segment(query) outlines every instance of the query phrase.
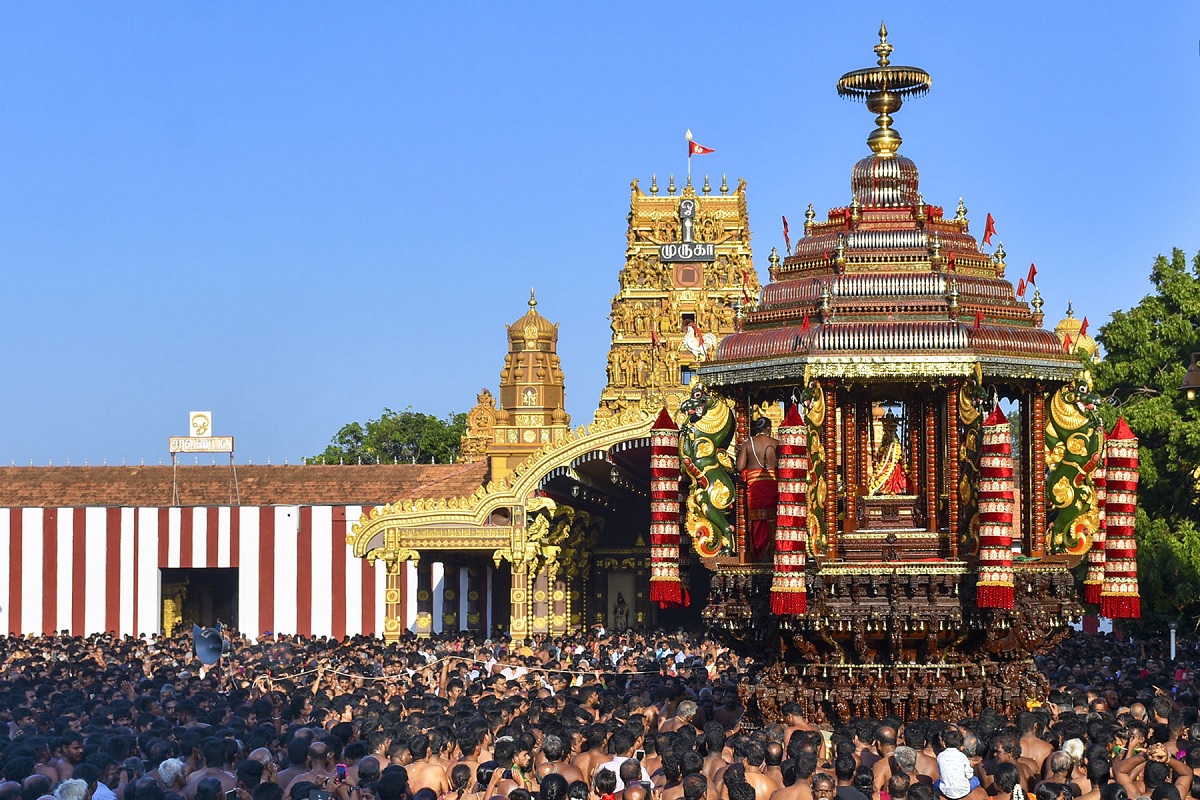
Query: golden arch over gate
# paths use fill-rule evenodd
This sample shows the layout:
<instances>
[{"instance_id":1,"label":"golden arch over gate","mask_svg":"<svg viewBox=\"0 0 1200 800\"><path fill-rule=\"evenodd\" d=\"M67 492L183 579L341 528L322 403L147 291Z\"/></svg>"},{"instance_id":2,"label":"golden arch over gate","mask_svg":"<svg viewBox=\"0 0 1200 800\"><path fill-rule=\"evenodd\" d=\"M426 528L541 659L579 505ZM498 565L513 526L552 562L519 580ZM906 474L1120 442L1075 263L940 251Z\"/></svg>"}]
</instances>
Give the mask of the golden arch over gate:
<instances>
[{"instance_id":1,"label":"golden arch over gate","mask_svg":"<svg viewBox=\"0 0 1200 800\"><path fill-rule=\"evenodd\" d=\"M635 406L613 416L570 431L561 440L545 446L502 479L489 482L467 497L417 500L384 505L363 514L346 538L356 557L386 564L385 639L396 640L403 632L401 580L401 566L406 561L420 562L422 551L439 550L471 551L488 554L497 567L504 561L509 562L512 576L511 623L513 636L535 632L566 633L570 622L570 594L555 581L582 567L585 541L603 521L536 494L540 483L550 473L596 451L606 451L623 442L647 437L656 415ZM430 633L431 618L420 616L416 632ZM508 512L510 524L493 525L494 514Z\"/></svg>"}]
</instances>

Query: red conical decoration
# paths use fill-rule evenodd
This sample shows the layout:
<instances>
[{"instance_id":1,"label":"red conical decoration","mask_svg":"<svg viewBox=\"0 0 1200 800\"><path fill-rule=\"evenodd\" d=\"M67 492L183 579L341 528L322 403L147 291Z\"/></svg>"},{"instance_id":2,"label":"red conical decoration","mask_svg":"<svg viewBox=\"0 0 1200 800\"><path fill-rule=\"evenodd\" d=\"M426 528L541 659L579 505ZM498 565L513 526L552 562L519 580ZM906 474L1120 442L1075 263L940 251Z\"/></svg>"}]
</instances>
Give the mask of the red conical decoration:
<instances>
[{"instance_id":1,"label":"red conical decoration","mask_svg":"<svg viewBox=\"0 0 1200 800\"><path fill-rule=\"evenodd\" d=\"M979 488L979 547L976 604L979 608L1013 609L1014 605L1014 577L1012 556L1014 489L1011 431L1008 420L998 405L990 414L984 423Z\"/></svg>"},{"instance_id":2,"label":"red conical decoration","mask_svg":"<svg viewBox=\"0 0 1200 800\"><path fill-rule=\"evenodd\" d=\"M1122 417L1109 434L1105 443L1104 465L1107 494L1105 507L1107 528L1105 546L1105 565L1100 601L1100 611L1103 616L1114 619L1140 617L1140 605L1134 527L1137 507L1136 492L1139 474L1138 441Z\"/></svg>"},{"instance_id":3,"label":"red conical decoration","mask_svg":"<svg viewBox=\"0 0 1200 800\"><path fill-rule=\"evenodd\" d=\"M664 406L651 431L651 510L650 533L651 559L650 600L662 607L682 605L683 595L680 574L680 465L678 428Z\"/></svg>"},{"instance_id":4,"label":"red conical decoration","mask_svg":"<svg viewBox=\"0 0 1200 800\"><path fill-rule=\"evenodd\" d=\"M779 446L777 454L778 492L773 580L770 594L772 614L805 614L807 609L807 599L805 578L806 556L808 453L807 446L807 426L794 403L789 410L779 430Z\"/></svg>"},{"instance_id":5,"label":"red conical decoration","mask_svg":"<svg viewBox=\"0 0 1200 800\"><path fill-rule=\"evenodd\" d=\"M1098 509L1098 525L1087 560L1087 571L1084 583L1084 602L1096 605L1100 604L1103 584L1106 568L1106 538L1107 516L1106 504L1107 498L1105 465L1101 463L1096 469L1093 475Z\"/></svg>"}]
</instances>

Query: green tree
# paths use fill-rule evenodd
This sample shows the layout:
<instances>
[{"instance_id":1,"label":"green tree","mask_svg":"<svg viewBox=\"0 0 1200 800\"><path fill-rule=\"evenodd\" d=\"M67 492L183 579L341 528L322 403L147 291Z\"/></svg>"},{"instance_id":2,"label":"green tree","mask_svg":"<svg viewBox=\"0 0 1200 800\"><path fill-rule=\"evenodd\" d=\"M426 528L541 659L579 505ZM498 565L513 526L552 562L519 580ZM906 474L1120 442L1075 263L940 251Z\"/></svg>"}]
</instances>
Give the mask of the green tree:
<instances>
[{"instance_id":1,"label":"green tree","mask_svg":"<svg viewBox=\"0 0 1200 800\"><path fill-rule=\"evenodd\" d=\"M423 463L451 463L459 457L461 439L465 429L466 413L452 413L443 418L416 412L410 406L403 411L398 412L385 408L380 418L368 421L365 426L357 422L352 422L342 427L332 439L325 451L309 460L318 463L332 464Z\"/></svg>"},{"instance_id":2,"label":"green tree","mask_svg":"<svg viewBox=\"0 0 1200 800\"><path fill-rule=\"evenodd\" d=\"M1109 428L1123 415L1139 439L1140 478L1137 526L1139 573L1144 612L1148 623L1200 609L1200 493L1197 488L1197 469L1200 465L1200 401L1190 403L1179 388L1193 351L1200 350L1200 254L1189 264L1184 252L1175 248L1170 258L1161 255L1155 260L1150 276L1154 291L1128 311L1116 311L1096 336L1104 351L1104 358L1093 370L1097 391L1107 399L1100 412Z\"/></svg>"}]
</instances>

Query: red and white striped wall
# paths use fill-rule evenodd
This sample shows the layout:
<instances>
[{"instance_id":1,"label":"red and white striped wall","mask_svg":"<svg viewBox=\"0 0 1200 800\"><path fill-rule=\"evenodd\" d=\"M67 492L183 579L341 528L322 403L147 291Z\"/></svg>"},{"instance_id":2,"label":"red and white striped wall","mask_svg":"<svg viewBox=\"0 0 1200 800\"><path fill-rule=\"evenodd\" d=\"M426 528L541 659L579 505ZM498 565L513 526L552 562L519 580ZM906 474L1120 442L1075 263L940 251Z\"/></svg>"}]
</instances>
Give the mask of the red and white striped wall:
<instances>
[{"instance_id":1,"label":"red and white striped wall","mask_svg":"<svg viewBox=\"0 0 1200 800\"><path fill-rule=\"evenodd\" d=\"M245 506L235 507L143 508L100 507L78 508L0 508L0 558L7 560L7 569L0 570L0 633L44 634L64 630L83 635L103 631L137 635L161 630L161 569L237 567L238 571L238 627L247 634L270 632L339 637L361 633L379 635L383 632L385 575L383 564L372 565L353 556L345 537L364 509L360 506Z\"/></svg>"}]
</instances>

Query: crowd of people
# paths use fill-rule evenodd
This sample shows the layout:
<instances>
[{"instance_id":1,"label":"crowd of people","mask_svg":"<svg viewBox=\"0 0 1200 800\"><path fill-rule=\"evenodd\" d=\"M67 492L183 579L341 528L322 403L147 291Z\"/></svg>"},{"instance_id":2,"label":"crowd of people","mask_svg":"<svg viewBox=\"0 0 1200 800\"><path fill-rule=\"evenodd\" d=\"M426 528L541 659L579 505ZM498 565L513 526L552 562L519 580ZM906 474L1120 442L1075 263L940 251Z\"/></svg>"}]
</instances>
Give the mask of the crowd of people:
<instances>
[{"instance_id":1,"label":"crowd of people","mask_svg":"<svg viewBox=\"0 0 1200 800\"><path fill-rule=\"evenodd\" d=\"M0 800L636 800L1185 800L1200 797L1192 772L1200 763L1200 721L1192 665L1197 650L1183 641L1174 662L1162 642L1077 634L1038 661L1053 686L1047 702L1008 720L991 711L960 721L849 718L831 730L816 729L790 704L782 708L784 718L750 726L737 690L760 666L701 635L647 631L593 632L581 636L515 640L448 635L387 645L375 638L228 637L228 650L213 666L200 663L190 637L0 637Z\"/></svg>"}]
</instances>

